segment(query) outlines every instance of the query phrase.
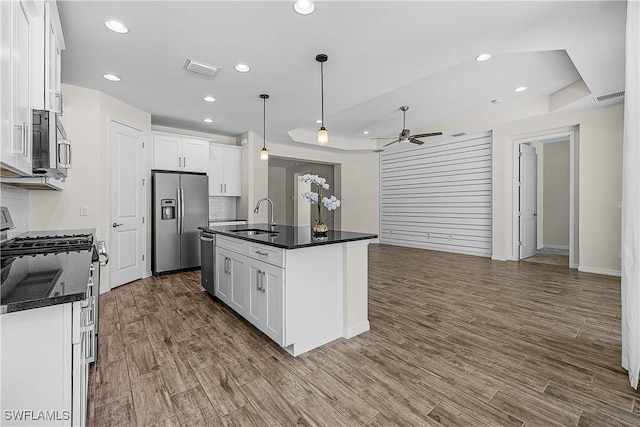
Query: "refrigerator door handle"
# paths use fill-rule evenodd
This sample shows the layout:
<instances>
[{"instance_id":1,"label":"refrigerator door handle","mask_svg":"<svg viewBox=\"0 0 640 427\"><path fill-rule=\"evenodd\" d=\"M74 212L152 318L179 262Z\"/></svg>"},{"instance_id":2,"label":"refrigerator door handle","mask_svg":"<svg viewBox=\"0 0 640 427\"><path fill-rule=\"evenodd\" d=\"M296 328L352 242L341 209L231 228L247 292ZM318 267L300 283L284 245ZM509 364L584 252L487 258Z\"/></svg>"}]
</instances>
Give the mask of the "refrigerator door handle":
<instances>
[{"instance_id":1,"label":"refrigerator door handle","mask_svg":"<svg viewBox=\"0 0 640 427\"><path fill-rule=\"evenodd\" d=\"M177 234L181 234L181 223L182 219L181 215L181 203L182 205L181 198L181 188L177 188L177 204L176 208L177 212L176 211L177 219Z\"/></svg>"},{"instance_id":2,"label":"refrigerator door handle","mask_svg":"<svg viewBox=\"0 0 640 427\"><path fill-rule=\"evenodd\" d=\"M184 234L184 227L185 207L185 201L184 190L181 186L180 190L181 192L181 219L182 217L181 223L181 227L180 234Z\"/></svg>"}]
</instances>

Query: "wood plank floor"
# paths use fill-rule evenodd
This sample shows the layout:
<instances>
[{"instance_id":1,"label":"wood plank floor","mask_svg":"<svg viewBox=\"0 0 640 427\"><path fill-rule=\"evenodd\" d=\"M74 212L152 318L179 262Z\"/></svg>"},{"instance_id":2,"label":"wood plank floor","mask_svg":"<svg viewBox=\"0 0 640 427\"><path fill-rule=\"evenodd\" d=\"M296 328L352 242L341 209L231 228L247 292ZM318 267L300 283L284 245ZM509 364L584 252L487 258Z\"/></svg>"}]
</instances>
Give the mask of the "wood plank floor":
<instances>
[{"instance_id":1,"label":"wood plank floor","mask_svg":"<svg viewBox=\"0 0 640 427\"><path fill-rule=\"evenodd\" d=\"M519 262L497 262L484 258L381 245L369 245L370 331L349 340L340 339L294 359L229 309L200 291L198 271L139 280L101 296L99 363L92 367L90 381L89 426L287 426L291 425L356 426L424 425L429 426L640 426L640 394L629 386L626 374L620 366L620 279L574 271L565 267Z\"/></svg>"}]
</instances>

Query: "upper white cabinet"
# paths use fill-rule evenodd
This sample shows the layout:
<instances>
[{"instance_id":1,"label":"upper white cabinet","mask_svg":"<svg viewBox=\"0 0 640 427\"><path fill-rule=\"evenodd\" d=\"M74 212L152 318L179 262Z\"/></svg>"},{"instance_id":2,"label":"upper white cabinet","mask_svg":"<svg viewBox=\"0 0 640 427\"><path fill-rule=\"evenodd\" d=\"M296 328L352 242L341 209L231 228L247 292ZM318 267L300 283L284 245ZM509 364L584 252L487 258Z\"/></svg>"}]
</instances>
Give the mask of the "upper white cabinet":
<instances>
[{"instance_id":1,"label":"upper white cabinet","mask_svg":"<svg viewBox=\"0 0 640 427\"><path fill-rule=\"evenodd\" d=\"M209 196L241 196L241 148L237 146L217 144L210 144L209 151Z\"/></svg>"},{"instance_id":2,"label":"upper white cabinet","mask_svg":"<svg viewBox=\"0 0 640 427\"><path fill-rule=\"evenodd\" d=\"M56 1L41 1L37 3L39 11L32 29L32 34L34 42L31 57L31 66L32 76L31 83L33 88L31 98L32 108L48 110L63 114L63 101L61 87L61 53L65 46Z\"/></svg>"},{"instance_id":3,"label":"upper white cabinet","mask_svg":"<svg viewBox=\"0 0 640 427\"><path fill-rule=\"evenodd\" d=\"M32 26L37 17L37 9L34 1L12 1L8 2L0 2L0 11L1 61L0 69L1 83L0 119L1 125L0 133L1 145L0 161L3 175L31 175L32 171L31 146L32 137L31 132L31 124L32 120L30 96L30 53L33 47L34 41L31 34Z\"/></svg>"},{"instance_id":4,"label":"upper white cabinet","mask_svg":"<svg viewBox=\"0 0 640 427\"><path fill-rule=\"evenodd\" d=\"M186 137L177 135L155 134L153 140L153 169L193 172L209 172L209 141Z\"/></svg>"}]
</instances>

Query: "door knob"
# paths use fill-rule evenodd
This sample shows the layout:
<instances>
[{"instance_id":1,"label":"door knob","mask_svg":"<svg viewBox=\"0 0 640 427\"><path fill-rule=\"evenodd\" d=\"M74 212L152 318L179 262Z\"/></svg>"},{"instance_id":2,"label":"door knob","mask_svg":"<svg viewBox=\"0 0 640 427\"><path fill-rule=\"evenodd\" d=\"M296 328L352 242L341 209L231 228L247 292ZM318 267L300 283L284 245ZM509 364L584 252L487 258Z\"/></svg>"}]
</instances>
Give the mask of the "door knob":
<instances>
[{"instance_id":1,"label":"door knob","mask_svg":"<svg viewBox=\"0 0 640 427\"><path fill-rule=\"evenodd\" d=\"M114 222L112 225L113 228L115 228L123 225L123 223L121 223L119 224Z\"/></svg>"}]
</instances>

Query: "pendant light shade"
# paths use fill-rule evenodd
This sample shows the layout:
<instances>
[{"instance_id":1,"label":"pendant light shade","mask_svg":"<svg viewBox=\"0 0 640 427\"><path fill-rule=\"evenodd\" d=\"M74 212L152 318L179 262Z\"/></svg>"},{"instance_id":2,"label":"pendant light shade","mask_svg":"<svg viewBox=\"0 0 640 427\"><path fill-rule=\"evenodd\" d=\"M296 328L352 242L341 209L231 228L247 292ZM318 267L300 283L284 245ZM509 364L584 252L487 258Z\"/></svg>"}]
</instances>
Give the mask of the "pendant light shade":
<instances>
[{"instance_id":1,"label":"pendant light shade","mask_svg":"<svg viewBox=\"0 0 640 427\"><path fill-rule=\"evenodd\" d=\"M260 160L267 161L269 156L268 151L266 148L266 101L269 97L269 95L267 94L261 94L260 97L263 101L263 148L260 152Z\"/></svg>"},{"instance_id":2,"label":"pendant light shade","mask_svg":"<svg viewBox=\"0 0 640 427\"><path fill-rule=\"evenodd\" d=\"M328 131L325 127L324 114L324 85L323 64L328 60L328 56L324 54L318 54L316 57L316 61L320 62L321 70L321 127L317 133L317 140L318 144L324 145L328 143L329 135Z\"/></svg>"}]
</instances>

